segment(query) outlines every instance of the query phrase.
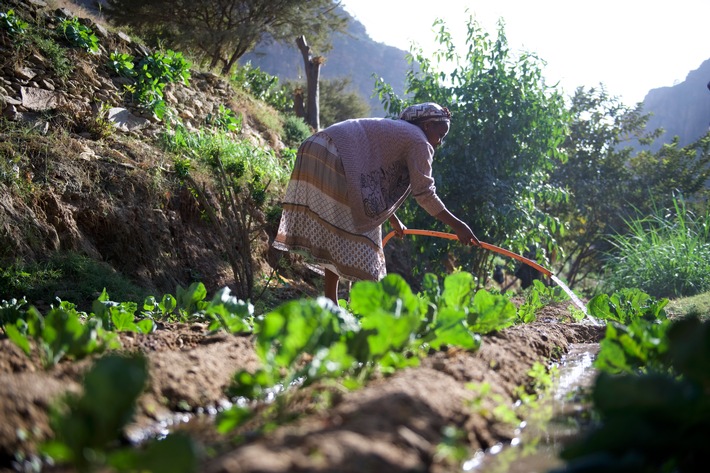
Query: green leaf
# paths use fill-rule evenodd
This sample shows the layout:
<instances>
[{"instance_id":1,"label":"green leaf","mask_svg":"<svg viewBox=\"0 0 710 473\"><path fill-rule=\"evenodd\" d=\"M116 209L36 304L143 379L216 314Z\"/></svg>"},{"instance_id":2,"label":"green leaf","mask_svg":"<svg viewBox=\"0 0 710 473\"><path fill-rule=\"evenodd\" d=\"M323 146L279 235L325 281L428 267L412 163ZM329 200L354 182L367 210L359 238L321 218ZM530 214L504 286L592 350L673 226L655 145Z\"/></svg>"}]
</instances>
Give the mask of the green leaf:
<instances>
[{"instance_id":1,"label":"green leaf","mask_svg":"<svg viewBox=\"0 0 710 473\"><path fill-rule=\"evenodd\" d=\"M429 341L429 345L435 349L439 349L442 345L446 345L463 348L469 350L475 350L479 348L481 343L480 337L468 330L466 320L466 314L463 312L450 307L446 307L439 310L437 314L436 325L434 329L434 333L435 337Z\"/></svg>"},{"instance_id":2,"label":"green leaf","mask_svg":"<svg viewBox=\"0 0 710 473\"><path fill-rule=\"evenodd\" d=\"M5 332L9 339L25 352L26 355L30 355L31 351L30 343L28 337L24 334L22 330L18 329L18 326L12 324L8 324L4 326ZM15 323L17 324L26 326L26 322L20 319Z\"/></svg>"},{"instance_id":3,"label":"green leaf","mask_svg":"<svg viewBox=\"0 0 710 473\"><path fill-rule=\"evenodd\" d=\"M446 306L459 310L468 308L472 297L475 291L475 279L472 274L465 272L458 272L447 276L444 281L444 289L442 298Z\"/></svg>"},{"instance_id":4,"label":"green leaf","mask_svg":"<svg viewBox=\"0 0 710 473\"><path fill-rule=\"evenodd\" d=\"M475 295L473 299L468 319L469 325L469 329L477 333L485 334L497 330L501 330L514 324L517 314L515 306L509 299L502 295L494 295L485 290L479 290Z\"/></svg>"}]
</instances>

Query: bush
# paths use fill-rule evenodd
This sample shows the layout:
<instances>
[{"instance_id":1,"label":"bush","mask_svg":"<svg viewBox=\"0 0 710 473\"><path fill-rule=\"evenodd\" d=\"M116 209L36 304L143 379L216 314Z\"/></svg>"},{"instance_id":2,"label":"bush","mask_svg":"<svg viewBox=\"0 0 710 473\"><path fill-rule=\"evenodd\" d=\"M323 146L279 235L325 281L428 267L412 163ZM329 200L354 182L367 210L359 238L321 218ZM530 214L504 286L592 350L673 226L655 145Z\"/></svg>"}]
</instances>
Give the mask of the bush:
<instances>
[{"instance_id":1,"label":"bush","mask_svg":"<svg viewBox=\"0 0 710 473\"><path fill-rule=\"evenodd\" d=\"M288 115L284 124L284 135L282 139L287 146L292 148L296 148L313 133L310 128L303 119L294 115Z\"/></svg>"},{"instance_id":2,"label":"bush","mask_svg":"<svg viewBox=\"0 0 710 473\"><path fill-rule=\"evenodd\" d=\"M604 284L606 293L627 287L636 287L656 297L670 297L689 296L710 290L710 212L706 211L704 215L698 216L688 209L682 197L674 197L674 209L666 210L657 210L654 215L626 222L631 232L614 236L611 241L617 251L610 258Z\"/></svg>"}]
</instances>

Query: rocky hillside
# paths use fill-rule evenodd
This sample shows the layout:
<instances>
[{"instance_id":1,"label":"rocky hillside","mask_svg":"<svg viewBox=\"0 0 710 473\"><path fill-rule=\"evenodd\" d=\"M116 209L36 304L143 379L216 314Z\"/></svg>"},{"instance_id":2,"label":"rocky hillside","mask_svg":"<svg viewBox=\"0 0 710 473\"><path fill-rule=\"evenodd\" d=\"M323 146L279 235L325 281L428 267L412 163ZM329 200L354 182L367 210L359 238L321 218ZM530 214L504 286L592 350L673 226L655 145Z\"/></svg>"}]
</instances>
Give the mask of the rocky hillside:
<instances>
[{"instance_id":1,"label":"rocky hillside","mask_svg":"<svg viewBox=\"0 0 710 473\"><path fill-rule=\"evenodd\" d=\"M710 129L710 92L707 87L710 82L710 59L704 62L699 68L689 73L684 81L671 87L665 87L651 90L643 100L643 112L652 114L648 124L648 130L663 128L665 132L651 149L658 150L662 143L670 143L675 136L679 137L679 142L682 147L691 144L705 135Z\"/></svg>"},{"instance_id":2,"label":"rocky hillside","mask_svg":"<svg viewBox=\"0 0 710 473\"><path fill-rule=\"evenodd\" d=\"M74 253L87 256L107 272L123 275L138 287L157 295L202 280L210 291L230 283L233 276L224 256L224 251L194 199L172 170L172 161L157 144L165 124L137 106L125 91L126 78L114 76L106 66L110 53L116 51L143 58L151 52L122 33L110 31L88 19L80 19L98 38L98 53L93 54L50 38L59 23L75 13L65 9L53 9L41 0L3 0L0 13L12 9L28 26L26 35L14 36L6 29L0 28L0 146L0 268L44 262L57 253ZM260 121L260 116L279 116L238 91L214 74L192 70L188 86L174 82L165 88L165 101L188 129L198 129L223 106L242 116L242 130L236 138L274 149L282 148L278 135ZM266 260L269 236L263 231L257 241L256 259ZM0 286L0 299L15 296ZM55 296L71 299L75 294L60 291ZM53 54L59 48L63 54Z\"/></svg>"}]
</instances>

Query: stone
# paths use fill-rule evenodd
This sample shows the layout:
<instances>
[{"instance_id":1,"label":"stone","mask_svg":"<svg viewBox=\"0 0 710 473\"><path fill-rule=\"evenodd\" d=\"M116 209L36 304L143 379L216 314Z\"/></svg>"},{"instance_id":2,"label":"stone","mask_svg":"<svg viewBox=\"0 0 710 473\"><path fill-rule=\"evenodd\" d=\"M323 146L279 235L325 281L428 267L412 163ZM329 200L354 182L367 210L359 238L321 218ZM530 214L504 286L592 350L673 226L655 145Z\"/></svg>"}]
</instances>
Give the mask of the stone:
<instances>
[{"instance_id":1,"label":"stone","mask_svg":"<svg viewBox=\"0 0 710 473\"><path fill-rule=\"evenodd\" d=\"M144 118L138 117L134 115L127 109L120 107L114 107L108 110L108 120L115 125L119 130L127 132L139 130L146 127L150 122Z\"/></svg>"},{"instance_id":2,"label":"stone","mask_svg":"<svg viewBox=\"0 0 710 473\"><path fill-rule=\"evenodd\" d=\"M22 105L29 110L34 111L44 111L56 108L59 102L59 96L56 92L40 88L22 87L21 89Z\"/></svg>"}]
</instances>

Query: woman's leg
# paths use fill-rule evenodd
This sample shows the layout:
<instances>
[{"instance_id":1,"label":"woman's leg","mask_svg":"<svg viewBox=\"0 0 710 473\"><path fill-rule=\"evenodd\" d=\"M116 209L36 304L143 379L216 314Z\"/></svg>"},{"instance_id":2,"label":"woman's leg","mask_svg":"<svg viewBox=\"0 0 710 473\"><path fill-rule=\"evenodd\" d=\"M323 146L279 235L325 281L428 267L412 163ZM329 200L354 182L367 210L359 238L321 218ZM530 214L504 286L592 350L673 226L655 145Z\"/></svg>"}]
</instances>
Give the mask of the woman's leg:
<instances>
[{"instance_id":1,"label":"woman's leg","mask_svg":"<svg viewBox=\"0 0 710 473\"><path fill-rule=\"evenodd\" d=\"M335 273L329 270L324 268L325 275L324 284L324 290L325 296L329 298L337 305L338 303L338 290L339 276Z\"/></svg>"}]
</instances>

